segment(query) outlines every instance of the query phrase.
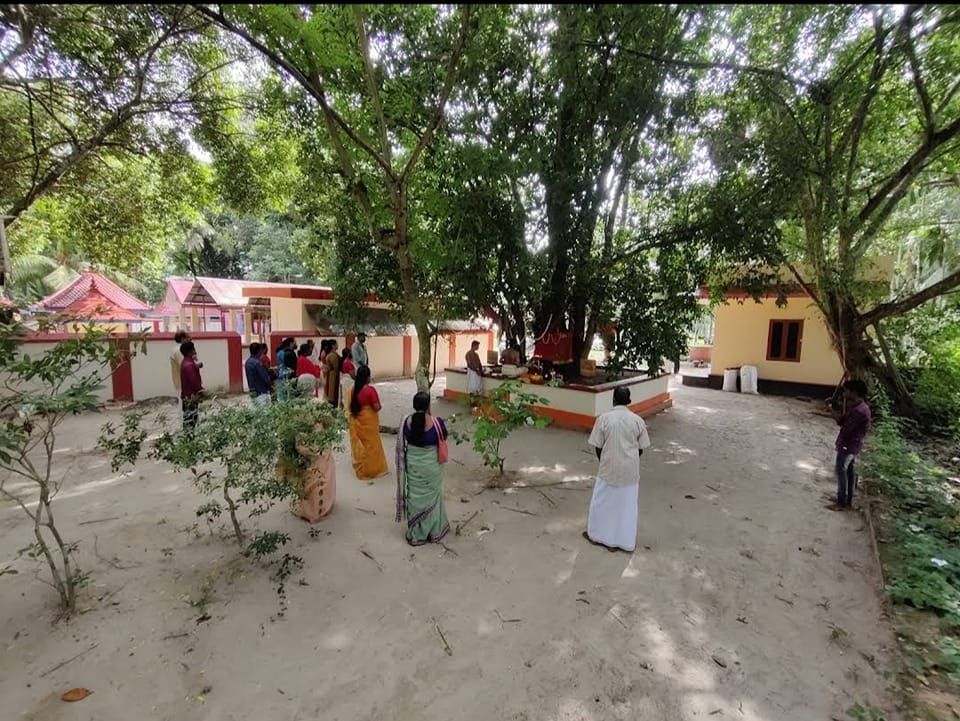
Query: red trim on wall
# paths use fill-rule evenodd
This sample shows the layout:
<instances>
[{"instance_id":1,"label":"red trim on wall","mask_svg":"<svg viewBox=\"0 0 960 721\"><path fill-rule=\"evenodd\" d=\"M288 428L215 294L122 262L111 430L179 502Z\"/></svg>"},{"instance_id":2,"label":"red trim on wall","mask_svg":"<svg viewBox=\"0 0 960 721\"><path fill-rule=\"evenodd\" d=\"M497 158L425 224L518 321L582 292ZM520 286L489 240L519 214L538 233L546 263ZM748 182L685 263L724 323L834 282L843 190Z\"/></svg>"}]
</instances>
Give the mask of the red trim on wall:
<instances>
[{"instance_id":1,"label":"red trim on wall","mask_svg":"<svg viewBox=\"0 0 960 721\"><path fill-rule=\"evenodd\" d=\"M248 298L255 297L290 298L309 300L334 300L334 295L332 289L320 287L307 288L257 286L255 287L245 287L241 289L241 295Z\"/></svg>"},{"instance_id":2,"label":"red trim on wall","mask_svg":"<svg viewBox=\"0 0 960 721\"><path fill-rule=\"evenodd\" d=\"M78 335L74 333L47 333L31 332L23 338L23 342L30 343L56 342L75 339ZM205 339L215 340L220 339L228 339L241 336L234 332L199 332L190 333L191 337L198 340ZM148 341L173 341L176 334L167 332L155 333L147 332L143 338ZM116 339L128 338L128 334L113 334L109 337ZM138 335L136 332L129 335Z\"/></svg>"},{"instance_id":3,"label":"red trim on wall","mask_svg":"<svg viewBox=\"0 0 960 721\"><path fill-rule=\"evenodd\" d=\"M230 392L239 393L243 392L243 348L241 339L239 335L235 335L231 338L227 339L227 349L228 379Z\"/></svg>"},{"instance_id":4,"label":"red trim on wall","mask_svg":"<svg viewBox=\"0 0 960 721\"><path fill-rule=\"evenodd\" d=\"M578 430L591 430L597 418L590 415L577 413L546 407L537 406L533 409L538 415L550 418L553 426ZM672 399L669 393L663 393L629 407L632 411L643 417L648 417L668 408L672 407ZM468 398L467 394L449 389L444 389L443 397L450 400L458 400Z\"/></svg>"},{"instance_id":5,"label":"red trim on wall","mask_svg":"<svg viewBox=\"0 0 960 721\"><path fill-rule=\"evenodd\" d=\"M414 370L412 352L412 337L407 335L402 337L403 368L402 373L405 377L413 375Z\"/></svg>"},{"instance_id":6,"label":"red trim on wall","mask_svg":"<svg viewBox=\"0 0 960 721\"><path fill-rule=\"evenodd\" d=\"M130 360L130 346L128 338L121 337L119 338L111 339L110 343L119 351L119 356L111 362L112 374L111 373L113 401L134 401L132 367Z\"/></svg>"}]
</instances>

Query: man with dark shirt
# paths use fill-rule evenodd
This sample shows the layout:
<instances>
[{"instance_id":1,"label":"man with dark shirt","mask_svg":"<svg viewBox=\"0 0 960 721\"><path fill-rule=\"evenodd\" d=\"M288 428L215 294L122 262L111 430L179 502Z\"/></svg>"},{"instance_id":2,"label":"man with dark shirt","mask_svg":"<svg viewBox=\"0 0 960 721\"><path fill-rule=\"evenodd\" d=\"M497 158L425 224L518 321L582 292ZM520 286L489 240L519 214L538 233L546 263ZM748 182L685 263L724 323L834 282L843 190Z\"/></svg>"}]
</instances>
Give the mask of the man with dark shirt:
<instances>
[{"instance_id":1,"label":"man with dark shirt","mask_svg":"<svg viewBox=\"0 0 960 721\"><path fill-rule=\"evenodd\" d=\"M467 390L474 402L478 396L482 394L482 384L483 366L478 352L480 344L476 339L471 344L470 350L465 354L465 359L467 370Z\"/></svg>"},{"instance_id":2,"label":"man with dark shirt","mask_svg":"<svg viewBox=\"0 0 960 721\"><path fill-rule=\"evenodd\" d=\"M181 366L181 391L183 422L183 429L188 432L192 432L196 428L199 418L199 407L200 401L204 394L195 345L191 340L181 344L181 352L183 359Z\"/></svg>"},{"instance_id":3,"label":"man with dark shirt","mask_svg":"<svg viewBox=\"0 0 960 721\"><path fill-rule=\"evenodd\" d=\"M838 491L836 504L830 507L835 510L848 510L852 508L852 499L856 483L855 460L861 449L872 420L870 408L866 402L867 386L862 380L848 380L843 385L845 392L844 412L834 411L835 419L841 427L835 443L836 453L835 471Z\"/></svg>"},{"instance_id":4,"label":"man with dark shirt","mask_svg":"<svg viewBox=\"0 0 960 721\"><path fill-rule=\"evenodd\" d=\"M265 406L271 402L272 382L269 371L264 365L262 361L264 346L257 342L250 344L250 356L245 363L245 370L248 387L255 406Z\"/></svg>"}]
</instances>

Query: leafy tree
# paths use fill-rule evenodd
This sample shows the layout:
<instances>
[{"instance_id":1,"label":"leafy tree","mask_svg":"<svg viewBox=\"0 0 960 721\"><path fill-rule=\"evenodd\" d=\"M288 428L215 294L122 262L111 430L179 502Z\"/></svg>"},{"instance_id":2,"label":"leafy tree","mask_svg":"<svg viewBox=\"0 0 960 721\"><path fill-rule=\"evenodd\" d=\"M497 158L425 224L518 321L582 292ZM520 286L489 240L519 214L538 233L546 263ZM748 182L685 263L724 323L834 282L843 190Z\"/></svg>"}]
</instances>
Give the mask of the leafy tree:
<instances>
[{"instance_id":1,"label":"leafy tree","mask_svg":"<svg viewBox=\"0 0 960 721\"><path fill-rule=\"evenodd\" d=\"M414 257L410 195L420 160L440 127L470 34L472 8L463 5L454 12L432 6L396 7L288 6L224 6L216 10L204 7L199 11L255 49L280 72L289 77L314 104L314 125L325 134L323 146L332 150L332 162L358 207L368 246L389 253L400 282L400 309L416 328L421 347L416 374L419 388L426 390L430 331L418 284Z\"/></svg>"},{"instance_id":2,"label":"leafy tree","mask_svg":"<svg viewBox=\"0 0 960 721\"><path fill-rule=\"evenodd\" d=\"M85 267L96 268L136 295L147 294L146 283L160 279L166 270L167 256L176 242L199 216L198 207L208 200L207 183L202 167L181 149L170 148L163 152L146 157L107 157L101 162L99 172L86 178L71 175L49 194L38 200L11 230L10 239L13 262L13 292L24 302L33 301L66 285Z\"/></svg>"},{"instance_id":3,"label":"leafy tree","mask_svg":"<svg viewBox=\"0 0 960 721\"><path fill-rule=\"evenodd\" d=\"M56 521L53 504L64 478L53 472L57 436L64 421L71 416L95 410L99 404L96 393L110 373L112 363L123 361L116 346L108 342L108 334L92 325L82 327L76 336L60 342L40 355L24 352L23 340L29 331L18 323L0 323L0 368L4 377L5 393L0 399L0 496L13 502L32 521L34 542L30 547L31 555L44 559L50 571L50 585L57 591L62 612L69 614L75 610L77 594L87 578L78 565L75 556L78 544L63 537ZM69 321L69 317L39 319L41 331Z\"/></svg>"},{"instance_id":4,"label":"leafy tree","mask_svg":"<svg viewBox=\"0 0 960 721\"><path fill-rule=\"evenodd\" d=\"M903 405L908 403L903 385L877 356L877 344L883 344L881 324L960 285L960 270L953 270L935 282L912 288L900 287L903 294L893 298L878 297L877 286L863 282L885 246L884 230L914 188L949 175L955 166L960 132L960 86L952 69L958 66L958 11L950 6L848 6L755 7L730 11L725 44L731 56L716 65L736 72L736 81L730 85L728 128L735 128L740 146L755 147L761 154L753 172L771 178L778 176L789 180L789 192L782 194L786 251L790 262L793 279L812 297L823 314L847 377L861 377L873 372ZM769 42L775 32L780 42Z\"/></svg>"},{"instance_id":5,"label":"leafy tree","mask_svg":"<svg viewBox=\"0 0 960 721\"><path fill-rule=\"evenodd\" d=\"M316 281L316 277L299 258L306 256L312 243L313 229L287 215L269 214L262 218L252 215L240 215L232 209L217 213L208 210L204 215L204 219L193 228L181 248L173 253L175 271L193 275L281 282L311 283Z\"/></svg>"},{"instance_id":6,"label":"leafy tree","mask_svg":"<svg viewBox=\"0 0 960 721\"><path fill-rule=\"evenodd\" d=\"M574 356L584 358L603 319L598 311L609 292L609 272L613 264L615 231L630 197L631 175L641 159L643 147L657 123L675 129L667 109L685 99L682 93L665 91L666 68L617 49L622 46L645 50L668 57L701 40L695 30L696 12L691 9L653 5L599 6L553 6L542 22L555 22L555 28L548 33L548 50L539 79L538 98L543 115L532 119L545 125L545 133L528 135L538 145L531 155L539 159L536 173L543 187L545 216L548 239L546 254L549 268L546 290L533 324L537 335L555 326L572 332Z\"/></svg>"},{"instance_id":7,"label":"leafy tree","mask_svg":"<svg viewBox=\"0 0 960 721\"><path fill-rule=\"evenodd\" d=\"M187 6L89 5L19 5L5 5L0 11L0 31L4 39L0 57L0 108L0 157L4 158L0 194L5 226L10 225L40 199L55 189L68 174L91 180L99 173L99 160L125 152L141 153L166 146L177 136L176 125L200 106L217 106L223 101L212 92L220 61L216 47L205 41L204 29L209 23L195 10Z\"/></svg>"}]
</instances>

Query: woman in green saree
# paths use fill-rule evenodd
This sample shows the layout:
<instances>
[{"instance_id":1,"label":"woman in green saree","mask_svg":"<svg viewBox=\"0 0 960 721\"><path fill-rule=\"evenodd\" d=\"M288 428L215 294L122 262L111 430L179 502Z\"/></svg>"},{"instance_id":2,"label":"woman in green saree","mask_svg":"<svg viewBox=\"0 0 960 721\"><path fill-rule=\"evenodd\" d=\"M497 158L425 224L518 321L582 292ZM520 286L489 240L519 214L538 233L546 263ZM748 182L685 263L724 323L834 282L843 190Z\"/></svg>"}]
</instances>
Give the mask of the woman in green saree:
<instances>
[{"instance_id":1,"label":"woman in green saree","mask_svg":"<svg viewBox=\"0 0 960 721\"><path fill-rule=\"evenodd\" d=\"M439 543L450 530L442 497L443 469L440 456L445 454L447 430L442 419L433 417L430 413L430 398L427 392L418 392L413 399L414 413L404 419L397 441L396 461L397 477L397 506L396 521L407 520L406 540L411 546L418 546L430 542Z\"/></svg>"}]
</instances>

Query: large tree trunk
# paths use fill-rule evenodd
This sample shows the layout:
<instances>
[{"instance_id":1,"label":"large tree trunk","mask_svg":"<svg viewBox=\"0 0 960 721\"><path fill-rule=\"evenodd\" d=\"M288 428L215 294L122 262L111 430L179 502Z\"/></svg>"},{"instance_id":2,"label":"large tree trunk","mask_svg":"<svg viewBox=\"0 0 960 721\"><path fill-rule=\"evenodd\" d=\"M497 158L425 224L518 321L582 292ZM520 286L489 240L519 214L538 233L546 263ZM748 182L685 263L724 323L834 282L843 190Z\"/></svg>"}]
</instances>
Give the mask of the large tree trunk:
<instances>
[{"instance_id":1,"label":"large tree trunk","mask_svg":"<svg viewBox=\"0 0 960 721\"><path fill-rule=\"evenodd\" d=\"M828 294L826 300L830 312L826 320L834 347L840 358L843 369L843 377L840 382L852 379L868 381L872 379L891 401L892 408L897 414L911 416L915 414L916 408L910 393L899 374L888 351L885 352L885 362L878 361L876 344L868 334L863 315L856 308L851 299Z\"/></svg>"},{"instance_id":2,"label":"large tree trunk","mask_svg":"<svg viewBox=\"0 0 960 721\"><path fill-rule=\"evenodd\" d=\"M405 236L398 239L395 255L398 263L403 290L403 301L405 310L416 330L419 347L417 366L415 372L415 377L418 391L429 392L430 388L429 379L429 372L431 361L431 337L427 315L422 305L413 272L407 244Z\"/></svg>"}]
</instances>

